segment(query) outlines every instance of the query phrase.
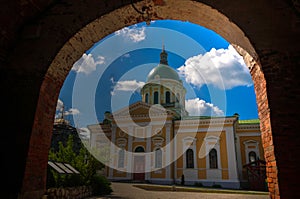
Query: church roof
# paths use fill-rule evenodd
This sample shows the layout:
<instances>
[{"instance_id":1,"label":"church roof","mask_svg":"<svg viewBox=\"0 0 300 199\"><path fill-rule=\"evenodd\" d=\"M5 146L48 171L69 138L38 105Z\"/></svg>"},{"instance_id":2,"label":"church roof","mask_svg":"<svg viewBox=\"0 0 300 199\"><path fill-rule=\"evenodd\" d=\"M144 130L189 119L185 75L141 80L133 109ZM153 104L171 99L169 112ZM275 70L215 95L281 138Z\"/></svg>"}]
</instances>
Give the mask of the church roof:
<instances>
[{"instance_id":1,"label":"church roof","mask_svg":"<svg viewBox=\"0 0 300 199\"><path fill-rule=\"evenodd\" d=\"M259 124L260 122L260 120L258 119L249 119L247 120L239 120L239 124Z\"/></svg>"},{"instance_id":2,"label":"church roof","mask_svg":"<svg viewBox=\"0 0 300 199\"><path fill-rule=\"evenodd\" d=\"M148 82L152 80L159 79L172 79L177 81L181 81L180 80L178 73L172 68L168 65L168 61L167 57L168 55L163 46L162 52L160 54L160 62L156 67L152 69L148 75L147 80Z\"/></svg>"},{"instance_id":3,"label":"church roof","mask_svg":"<svg viewBox=\"0 0 300 199\"><path fill-rule=\"evenodd\" d=\"M180 119L182 120L188 120L203 119L211 119L226 118L235 118L232 116L185 116Z\"/></svg>"},{"instance_id":4,"label":"church roof","mask_svg":"<svg viewBox=\"0 0 300 199\"><path fill-rule=\"evenodd\" d=\"M167 65L163 64L159 64L159 65L152 69L148 75L147 79L147 83L148 82L152 80L159 79L172 79L178 81L180 81L179 75L178 74L174 69Z\"/></svg>"}]
</instances>

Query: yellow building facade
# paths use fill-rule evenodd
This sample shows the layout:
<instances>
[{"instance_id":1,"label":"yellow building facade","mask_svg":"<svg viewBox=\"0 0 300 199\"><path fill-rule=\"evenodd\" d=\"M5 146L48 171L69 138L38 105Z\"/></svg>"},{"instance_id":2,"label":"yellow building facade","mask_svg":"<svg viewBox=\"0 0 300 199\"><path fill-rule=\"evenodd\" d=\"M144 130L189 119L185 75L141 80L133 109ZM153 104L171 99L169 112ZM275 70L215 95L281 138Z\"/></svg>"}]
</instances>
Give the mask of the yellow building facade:
<instances>
[{"instance_id":1,"label":"yellow building facade","mask_svg":"<svg viewBox=\"0 0 300 199\"><path fill-rule=\"evenodd\" d=\"M105 119L102 123L89 125L91 148L105 152L106 156L104 162L106 166L106 176L113 181L143 181L162 184L170 184L181 183L184 176L184 184L191 185L199 183L205 186L220 185L225 188L232 188L239 189L241 185L247 183L247 172L243 165L264 158L260 132L258 120L240 120L238 115L220 117L200 116L189 116L185 108L185 97L186 91L176 71L168 65L167 54L164 49L160 55L160 63L149 73L146 83L141 90L142 100L113 113L107 112Z\"/></svg>"}]
</instances>

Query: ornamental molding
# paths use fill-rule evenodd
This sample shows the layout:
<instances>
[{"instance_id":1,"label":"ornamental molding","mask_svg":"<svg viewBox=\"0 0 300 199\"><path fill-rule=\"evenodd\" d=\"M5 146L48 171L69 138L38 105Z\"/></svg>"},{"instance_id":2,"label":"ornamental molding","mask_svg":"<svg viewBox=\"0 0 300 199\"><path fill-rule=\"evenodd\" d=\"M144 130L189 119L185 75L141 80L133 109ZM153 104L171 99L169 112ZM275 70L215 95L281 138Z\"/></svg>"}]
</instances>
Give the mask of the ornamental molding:
<instances>
[{"instance_id":1,"label":"ornamental molding","mask_svg":"<svg viewBox=\"0 0 300 199\"><path fill-rule=\"evenodd\" d=\"M119 147L125 147L127 143L127 139L125 138L117 138L116 142Z\"/></svg>"},{"instance_id":2,"label":"ornamental molding","mask_svg":"<svg viewBox=\"0 0 300 199\"><path fill-rule=\"evenodd\" d=\"M259 141L253 140L246 140L248 141L244 141L243 144L249 146L254 146L255 144L255 146L259 144Z\"/></svg>"},{"instance_id":3,"label":"ornamental molding","mask_svg":"<svg viewBox=\"0 0 300 199\"><path fill-rule=\"evenodd\" d=\"M152 137L152 141L155 147L161 147L163 145L164 141L165 141L163 137L158 136L153 138Z\"/></svg>"},{"instance_id":4,"label":"ornamental molding","mask_svg":"<svg viewBox=\"0 0 300 199\"><path fill-rule=\"evenodd\" d=\"M247 125L239 125L237 126L237 130L260 130L260 125L259 124L255 124L249 125L251 124Z\"/></svg>"},{"instance_id":5,"label":"ornamental molding","mask_svg":"<svg viewBox=\"0 0 300 199\"><path fill-rule=\"evenodd\" d=\"M159 118L165 118L166 116L170 116L170 117L174 114L172 111L168 110L161 106L157 105L152 105L139 101L114 113L113 114L113 119L125 119L125 117L128 121L128 117L133 118L131 119L137 118L135 119L140 119ZM137 110L139 109L146 109L149 114L130 114L130 112ZM151 108L151 113L149 113L149 111Z\"/></svg>"},{"instance_id":6,"label":"ornamental molding","mask_svg":"<svg viewBox=\"0 0 300 199\"><path fill-rule=\"evenodd\" d=\"M167 84L176 85L182 86L182 82L176 80L164 78L159 78L161 79L156 79L148 81L144 86L149 85L149 86L153 86L152 84L159 86L161 85L166 86Z\"/></svg>"},{"instance_id":7,"label":"ornamental molding","mask_svg":"<svg viewBox=\"0 0 300 199\"><path fill-rule=\"evenodd\" d=\"M236 120L236 118L212 118L210 119L203 119L185 120L181 120L175 121L175 127L187 126L191 126L208 125L216 125L233 124Z\"/></svg>"}]
</instances>

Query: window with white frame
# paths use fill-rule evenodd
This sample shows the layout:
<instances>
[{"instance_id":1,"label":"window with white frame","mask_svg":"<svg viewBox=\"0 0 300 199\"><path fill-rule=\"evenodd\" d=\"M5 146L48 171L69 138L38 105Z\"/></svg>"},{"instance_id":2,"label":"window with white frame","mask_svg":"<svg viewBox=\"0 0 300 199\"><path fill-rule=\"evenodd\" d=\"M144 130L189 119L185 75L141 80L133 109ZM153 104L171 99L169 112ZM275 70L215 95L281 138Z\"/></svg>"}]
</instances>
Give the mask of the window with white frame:
<instances>
[{"instance_id":1,"label":"window with white frame","mask_svg":"<svg viewBox=\"0 0 300 199\"><path fill-rule=\"evenodd\" d=\"M255 161L260 158L258 157L259 153L259 142L255 140L248 140L243 142L243 143L245 146L246 163L250 163Z\"/></svg>"},{"instance_id":2,"label":"window with white frame","mask_svg":"<svg viewBox=\"0 0 300 199\"><path fill-rule=\"evenodd\" d=\"M182 139L183 147L183 151L185 151L185 153L183 155L183 168L197 168L197 163L196 154L196 140L198 140L194 137L188 136Z\"/></svg>"},{"instance_id":3,"label":"window with white frame","mask_svg":"<svg viewBox=\"0 0 300 199\"><path fill-rule=\"evenodd\" d=\"M192 149L188 149L186 152L186 168L194 168L194 156L193 152L194 153Z\"/></svg>"},{"instance_id":4,"label":"window with white frame","mask_svg":"<svg viewBox=\"0 0 300 199\"><path fill-rule=\"evenodd\" d=\"M124 149L120 149L118 155L118 168L124 168L124 165L125 153Z\"/></svg>"},{"instance_id":5,"label":"window with white frame","mask_svg":"<svg viewBox=\"0 0 300 199\"><path fill-rule=\"evenodd\" d=\"M212 169L220 169L221 167L220 150L220 137L214 136L208 136L204 138L206 150L207 152L206 160L206 164L207 168Z\"/></svg>"},{"instance_id":6,"label":"window with white frame","mask_svg":"<svg viewBox=\"0 0 300 199\"><path fill-rule=\"evenodd\" d=\"M217 169L218 167L218 163L217 150L213 148L213 149L210 150L209 155L209 163L210 169Z\"/></svg>"},{"instance_id":7,"label":"window with white frame","mask_svg":"<svg viewBox=\"0 0 300 199\"><path fill-rule=\"evenodd\" d=\"M162 150L159 148L158 147L155 151L155 168L162 168Z\"/></svg>"}]
</instances>

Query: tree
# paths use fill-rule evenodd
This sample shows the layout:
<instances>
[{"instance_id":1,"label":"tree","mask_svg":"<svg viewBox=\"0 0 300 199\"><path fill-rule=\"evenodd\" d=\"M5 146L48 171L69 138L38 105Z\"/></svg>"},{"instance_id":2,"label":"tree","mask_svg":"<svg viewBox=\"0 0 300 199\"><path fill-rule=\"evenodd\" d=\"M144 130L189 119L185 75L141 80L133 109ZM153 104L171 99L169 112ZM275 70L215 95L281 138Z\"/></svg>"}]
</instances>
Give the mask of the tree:
<instances>
[{"instance_id":1,"label":"tree","mask_svg":"<svg viewBox=\"0 0 300 199\"><path fill-rule=\"evenodd\" d=\"M82 144L80 149L78 153L74 152L73 147L74 142L73 135L69 135L68 139L65 145L61 142L59 142L59 150L55 151L54 149L50 149L48 159L52 161L68 163L78 170L80 173L80 175L72 174L73 175L67 174L62 175L52 170L48 173L49 177L51 184L46 186L60 187L64 187L86 185L91 185L95 189L104 190L106 195L111 192L110 184L104 176L97 176L96 173L97 169L101 169L104 165L95 159L93 155L90 154L83 144ZM98 194L99 194L99 191L93 191ZM94 180L100 178L102 180Z\"/></svg>"}]
</instances>

